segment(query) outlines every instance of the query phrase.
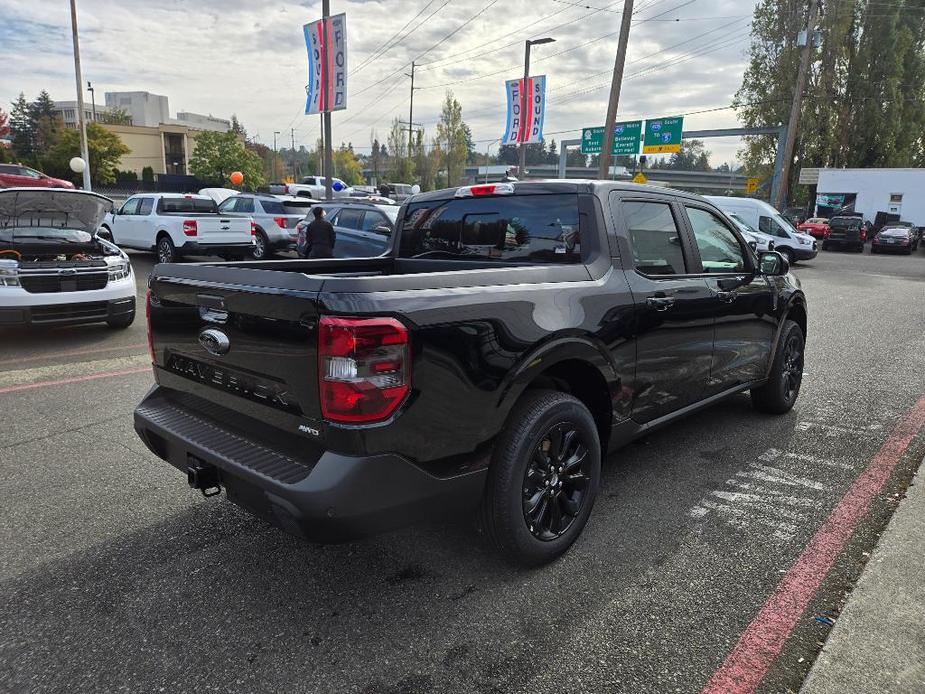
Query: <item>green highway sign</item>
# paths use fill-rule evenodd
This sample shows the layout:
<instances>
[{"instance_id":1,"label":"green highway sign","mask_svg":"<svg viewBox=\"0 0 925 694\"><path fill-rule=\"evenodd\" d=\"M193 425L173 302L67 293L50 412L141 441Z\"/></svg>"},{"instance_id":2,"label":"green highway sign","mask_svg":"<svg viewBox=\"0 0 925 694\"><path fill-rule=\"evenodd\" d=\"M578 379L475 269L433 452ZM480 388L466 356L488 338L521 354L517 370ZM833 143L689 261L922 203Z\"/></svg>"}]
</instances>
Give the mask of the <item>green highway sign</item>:
<instances>
[{"instance_id":1,"label":"green highway sign","mask_svg":"<svg viewBox=\"0 0 925 694\"><path fill-rule=\"evenodd\" d=\"M642 121L631 121L630 122L616 123L614 127L614 138L612 150L612 155L634 155L638 154L642 130ZM604 126L582 129L581 153L586 155L595 154L601 154L604 136Z\"/></svg>"},{"instance_id":2,"label":"green highway sign","mask_svg":"<svg viewBox=\"0 0 925 694\"><path fill-rule=\"evenodd\" d=\"M645 121L646 125L643 146L643 154L675 153L680 152L683 126L683 117L669 117Z\"/></svg>"}]
</instances>

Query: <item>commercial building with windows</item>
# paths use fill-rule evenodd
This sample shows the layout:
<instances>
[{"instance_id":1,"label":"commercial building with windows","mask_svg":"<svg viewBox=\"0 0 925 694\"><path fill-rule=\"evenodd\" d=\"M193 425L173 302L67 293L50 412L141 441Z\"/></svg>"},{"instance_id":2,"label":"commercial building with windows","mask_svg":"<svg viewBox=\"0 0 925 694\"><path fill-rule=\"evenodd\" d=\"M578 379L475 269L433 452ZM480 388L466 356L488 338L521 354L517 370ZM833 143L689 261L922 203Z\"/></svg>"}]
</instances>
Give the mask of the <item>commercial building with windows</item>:
<instances>
[{"instance_id":1,"label":"commercial building with windows","mask_svg":"<svg viewBox=\"0 0 925 694\"><path fill-rule=\"evenodd\" d=\"M76 129L79 124L78 114L79 110L77 101L56 101L54 107L53 114L61 119L66 127ZM85 114L85 119L87 123L95 121L100 122L104 122L107 115L115 109L98 103L95 108L95 118L94 115L94 110L90 102L84 102Z\"/></svg>"},{"instance_id":2,"label":"commercial building with windows","mask_svg":"<svg viewBox=\"0 0 925 694\"><path fill-rule=\"evenodd\" d=\"M155 174L189 175L188 165L189 159L195 148L196 137L202 131L182 125L162 123L155 127L112 125L103 123L103 127L117 135L131 151L122 157L117 167L120 170L133 171L141 177L144 167L150 167Z\"/></svg>"}]
</instances>

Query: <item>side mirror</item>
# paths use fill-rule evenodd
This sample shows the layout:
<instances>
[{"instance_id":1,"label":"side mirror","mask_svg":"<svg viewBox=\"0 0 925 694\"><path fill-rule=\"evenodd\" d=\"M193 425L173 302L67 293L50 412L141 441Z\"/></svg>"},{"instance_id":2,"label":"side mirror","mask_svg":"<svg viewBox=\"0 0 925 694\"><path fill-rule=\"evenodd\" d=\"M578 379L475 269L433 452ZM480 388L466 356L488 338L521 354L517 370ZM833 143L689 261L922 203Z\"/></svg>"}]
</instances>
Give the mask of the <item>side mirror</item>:
<instances>
[{"instance_id":1,"label":"side mirror","mask_svg":"<svg viewBox=\"0 0 925 694\"><path fill-rule=\"evenodd\" d=\"M759 257L759 270L762 275L771 276L781 276L786 275L789 271L789 263L781 254L775 251L761 253Z\"/></svg>"},{"instance_id":2,"label":"side mirror","mask_svg":"<svg viewBox=\"0 0 925 694\"><path fill-rule=\"evenodd\" d=\"M755 241L748 241L748 245L750 246L753 251L757 252L757 242Z\"/></svg>"},{"instance_id":3,"label":"side mirror","mask_svg":"<svg viewBox=\"0 0 925 694\"><path fill-rule=\"evenodd\" d=\"M392 233L392 229L385 225L379 225L373 228L374 232L386 235L390 235Z\"/></svg>"}]
</instances>

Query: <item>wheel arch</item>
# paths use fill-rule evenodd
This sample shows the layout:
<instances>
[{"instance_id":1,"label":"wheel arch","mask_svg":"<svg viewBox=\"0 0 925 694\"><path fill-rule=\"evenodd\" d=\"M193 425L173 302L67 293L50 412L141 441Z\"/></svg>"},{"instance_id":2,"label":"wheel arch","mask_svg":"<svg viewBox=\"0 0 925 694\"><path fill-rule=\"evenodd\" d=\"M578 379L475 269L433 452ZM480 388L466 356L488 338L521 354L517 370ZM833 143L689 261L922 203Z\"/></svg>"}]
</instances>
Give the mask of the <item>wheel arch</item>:
<instances>
[{"instance_id":1,"label":"wheel arch","mask_svg":"<svg viewBox=\"0 0 925 694\"><path fill-rule=\"evenodd\" d=\"M499 405L506 419L516 403L527 391L539 389L550 389L568 393L578 399L589 409L597 425L602 451L607 451L613 418L613 398L614 388L619 388L620 378L605 348L589 340L571 336L555 338L529 353L510 371L502 390Z\"/></svg>"}]
</instances>

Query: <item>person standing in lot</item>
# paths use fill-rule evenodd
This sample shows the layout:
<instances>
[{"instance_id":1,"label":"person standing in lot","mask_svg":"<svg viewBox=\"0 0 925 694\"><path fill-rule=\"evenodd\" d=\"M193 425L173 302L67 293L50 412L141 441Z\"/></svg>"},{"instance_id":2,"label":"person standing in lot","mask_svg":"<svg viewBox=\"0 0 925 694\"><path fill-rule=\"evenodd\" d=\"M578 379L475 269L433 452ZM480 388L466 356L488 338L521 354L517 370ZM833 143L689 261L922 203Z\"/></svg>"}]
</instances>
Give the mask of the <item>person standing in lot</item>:
<instances>
[{"instance_id":1,"label":"person standing in lot","mask_svg":"<svg viewBox=\"0 0 925 694\"><path fill-rule=\"evenodd\" d=\"M306 243L303 257L314 258L332 258L336 235L334 227L325 217L325 212L323 208L316 206L312 211L314 219L309 225L306 231L305 238Z\"/></svg>"}]
</instances>

